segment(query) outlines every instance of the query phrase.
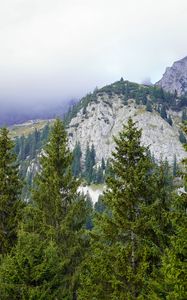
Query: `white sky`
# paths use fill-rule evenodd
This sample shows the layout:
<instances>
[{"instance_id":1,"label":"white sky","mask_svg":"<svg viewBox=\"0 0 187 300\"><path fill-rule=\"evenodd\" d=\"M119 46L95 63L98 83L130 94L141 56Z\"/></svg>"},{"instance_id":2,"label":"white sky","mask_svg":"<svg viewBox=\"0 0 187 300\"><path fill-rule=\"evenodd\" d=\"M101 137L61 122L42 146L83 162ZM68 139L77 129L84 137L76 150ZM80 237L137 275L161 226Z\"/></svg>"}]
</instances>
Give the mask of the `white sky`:
<instances>
[{"instance_id":1,"label":"white sky","mask_svg":"<svg viewBox=\"0 0 187 300\"><path fill-rule=\"evenodd\" d=\"M0 102L9 101L8 103L29 102L56 101L74 97L78 98L93 90L96 86L100 87L117 80L122 76L126 79L137 82L141 82L146 78L151 78L152 83L159 80L167 67L175 61L187 55L187 0L93 0L0 0Z\"/></svg>"}]
</instances>

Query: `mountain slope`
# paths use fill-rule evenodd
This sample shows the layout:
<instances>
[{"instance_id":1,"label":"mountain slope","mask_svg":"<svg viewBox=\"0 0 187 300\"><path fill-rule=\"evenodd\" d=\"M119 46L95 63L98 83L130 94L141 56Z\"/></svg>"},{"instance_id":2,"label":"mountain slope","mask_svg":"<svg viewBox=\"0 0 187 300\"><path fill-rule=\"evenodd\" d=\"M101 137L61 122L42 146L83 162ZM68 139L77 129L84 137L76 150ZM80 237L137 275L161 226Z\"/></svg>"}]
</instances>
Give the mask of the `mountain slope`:
<instances>
[{"instance_id":1,"label":"mountain slope","mask_svg":"<svg viewBox=\"0 0 187 300\"><path fill-rule=\"evenodd\" d=\"M142 143L147 146L150 146L150 150L158 161L162 156L163 159L167 158L170 163L172 163L175 155L177 156L177 160L180 161L186 154L180 141L179 140L179 133L178 128L175 122L176 117L180 118L180 113L173 113L173 126L169 125L167 121L162 118L158 112L153 109L153 112L146 111L145 105L140 104L136 104L135 100L129 99L125 106L122 95L114 94L110 95L105 92L98 92L96 95L96 100L89 103L86 108L81 108L76 117L72 118L67 130L68 130L70 148L73 149L79 140L83 154L86 150L87 144L92 145L93 143L96 151L96 160L100 162L103 157L106 160L114 149L114 145L113 136L116 136L122 128L123 124L127 123L129 117L131 117L137 122L137 126L142 129Z\"/></svg>"},{"instance_id":2,"label":"mountain slope","mask_svg":"<svg viewBox=\"0 0 187 300\"><path fill-rule=\"evenodd\" d=\"M165 72L163 75L162 79L155 84L161 87L166 91L172 93L177 93L177 96L181 96L186 94L187 92L187 56L182 59L175 62L173 64L171 67L167 67Z\"/></svg>"}]
</instances>

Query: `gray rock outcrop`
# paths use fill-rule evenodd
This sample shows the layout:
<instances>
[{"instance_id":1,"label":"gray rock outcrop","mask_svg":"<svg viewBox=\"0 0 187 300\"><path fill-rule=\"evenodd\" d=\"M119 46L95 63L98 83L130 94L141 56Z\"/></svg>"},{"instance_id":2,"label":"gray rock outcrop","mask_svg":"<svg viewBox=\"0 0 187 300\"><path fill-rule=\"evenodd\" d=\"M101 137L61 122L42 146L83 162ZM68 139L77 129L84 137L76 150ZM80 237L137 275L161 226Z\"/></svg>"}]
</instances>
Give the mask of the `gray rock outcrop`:
<instances>
[{"instance_id":1,"label":"gray rock outcrop","mask_svg":"<svg viewBox=\"0 0 187 300\"><path fill-rule=\"evenodd\" d=\"M128 105L124 105L120 96L121 95L113 95L109 97L106 93L102 95L97 96L97 103L93 102L89 103L86 109L86 113L83 113L83 108L79 111L76 117L72 119L67 130L68 132L70 149L72 150L75 146L76 142L80 142L83 154L84 154L88 143L90 145L94 144L96 152L96 158L98 162L101 161L102 157L106 160L111 154L115 147L113 136L117 136L123 125L127 123L130 116L137 122L137 127L142 129L142 144L149 147L151 152L155 157L158 160L167 158L170 163L172 163L175 155L177 156L177 162L183 159L186 155L182 145L179 140L179 133L176 125L170 126L156 111L150 112L146 111L144 106L136 105L134 100L129 100Z\"/></svg>"},{"instance_id":2,"label":"gray rock outcrop","mask_svg":"<svg viewBox=\"0 0 187 300\"><path fill-rule=\"evenodd\" d=\"M167 68L166 69L165 73L163 75L162 79L155 84L161 87L166 91L172 93L177 93L177 96L181 96L187 93L187 56L182 59L175 62L174 62L172 66Z\"/></svg>"}]
</instances>

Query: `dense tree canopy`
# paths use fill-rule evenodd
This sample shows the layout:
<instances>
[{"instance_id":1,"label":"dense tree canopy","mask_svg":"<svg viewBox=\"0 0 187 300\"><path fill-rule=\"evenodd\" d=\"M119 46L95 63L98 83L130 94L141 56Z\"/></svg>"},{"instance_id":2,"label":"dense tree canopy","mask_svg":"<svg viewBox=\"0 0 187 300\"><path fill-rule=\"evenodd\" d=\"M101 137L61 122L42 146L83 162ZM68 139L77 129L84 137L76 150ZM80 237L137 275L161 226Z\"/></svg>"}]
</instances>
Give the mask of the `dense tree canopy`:
<instances>
[{"instance_id":1,"label":"dense tree canopy","mask_svg":"<svg viewBox=\"0 0 187 300\"><path fill-rule=\"evenodd\" d=\"M76 295L79 265L83 258L87 243L84 232L84 225L86 221L86 215L87 209L85 201L77 192L79 181L73 178L71 171L71 155L68 149L66 133L62 122L58 119L54 125L49 141L43 152L41 159L41 171L36 178L32 198L32 203L26 207L20 227L17 244L9 255L4 259L0 271L0 286L4 299L9 299L13 292L13 299L76 299Z\"/></svg>"},{"instance_id":2,"label":"dense tree canopy","mask_svg":"<svg viewBox=\"0 0 187 300\"><path fill-rule=\"evenodd\" d=\"M22 213L21 211L23 206L23 203L20 198L22 184L18 174L18 166L16 163L16 157L13 153L14 144L9 137L9 131L5 128L0 129L0 254L6 254L14 244L16 240L18 222Z\"/></svg>"}]
</instances>

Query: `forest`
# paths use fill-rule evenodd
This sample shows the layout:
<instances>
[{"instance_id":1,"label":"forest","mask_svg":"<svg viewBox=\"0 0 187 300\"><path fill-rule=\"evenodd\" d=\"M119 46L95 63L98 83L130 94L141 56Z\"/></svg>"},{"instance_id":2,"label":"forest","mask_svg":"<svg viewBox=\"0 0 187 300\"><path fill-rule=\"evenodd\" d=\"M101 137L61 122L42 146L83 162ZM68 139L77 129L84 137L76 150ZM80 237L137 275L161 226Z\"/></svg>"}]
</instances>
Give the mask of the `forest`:
<instances>
[{"instance_id":1,"label":"forest","mask_svg":"<svg viewBox=\"0 0 187 300\"><path fill-rule=\"evenodd\" d=\"M184 159L182 171L178 175L183 183L184 188L179 190L167 161L160 161L158 165L151 156L149 149L141 145L141 132L131 118L115 140L115 150L107 163L102 160L102 164L95 173L94 169L95 161L94 146L87 148L84 172L84 176L79 176L81 172L79 162L75 157L81 157L80 144L75 148L76 155L70 152L64 123L58 118L51 129L47 128L43 139L49 142L36 146L38 138L35 131L35 141L32 145L33 149L28 148L30 155L39 149L43 149L39 158L41 168L34 178L29 199L25 200L23 193L25 183L20 173L20 160L16 157L21 154L18 141L12 141L6 128L0 129L0 299L4 300L25 299L41 299L50 300L55 299L78 300L135 300L150 299L183 300L187 299L187 214L187 193L185 192L187 184L187 160ZM106 184L106 190L103 195L94 206L89 197L79 193L78 189L84 177L89 181L100 180L99 175L105 174L106 164L108 170L105 178Z\"/></svg>"}]
</instances>

